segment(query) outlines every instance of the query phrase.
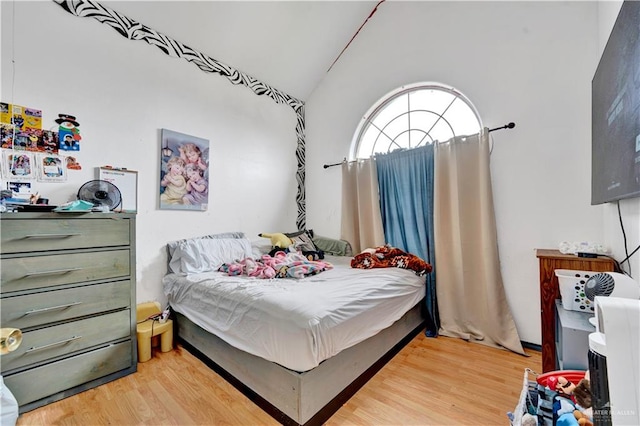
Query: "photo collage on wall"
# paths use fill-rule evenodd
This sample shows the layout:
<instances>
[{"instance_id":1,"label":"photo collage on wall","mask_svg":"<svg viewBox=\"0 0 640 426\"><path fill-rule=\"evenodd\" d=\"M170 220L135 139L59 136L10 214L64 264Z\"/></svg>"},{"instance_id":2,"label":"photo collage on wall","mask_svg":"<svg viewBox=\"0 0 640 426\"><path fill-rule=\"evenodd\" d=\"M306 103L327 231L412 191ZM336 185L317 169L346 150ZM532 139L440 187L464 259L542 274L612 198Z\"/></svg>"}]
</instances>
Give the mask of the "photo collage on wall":
<instances>
[{"instance_id":1,"label":"photo collage on wall","mask_svg":"<svg viewBox=\"0 0 640 426\"><path fill-rule=\"evenodd\" d=\"M159 188L160 196L159 209L173 209L206 211L208 206L209 178L209 141L204 139L165 129L161 130L161 171Z\"/></svg>"},{"instance_id":2,"label":"photo collage on wall","mask_svg":"<svg viewBox=\"0 0 640 426\"><path fill-rule=\"evenodd\" d=\"M64 155L78 152L80 148L80 135L79 124L74 116L66 114L58 114L58 118L54 120L55 124L49 130L43 129L42 114L41 110L8 103L0 102L0 147L2 151L0 159L0 174L7 182L7 189L17 188L25 192L25 182L29 181L48 182L63 182L67 180L68 170L81 170L81 165L75 155Z\"/></svg>"}]
</instances>

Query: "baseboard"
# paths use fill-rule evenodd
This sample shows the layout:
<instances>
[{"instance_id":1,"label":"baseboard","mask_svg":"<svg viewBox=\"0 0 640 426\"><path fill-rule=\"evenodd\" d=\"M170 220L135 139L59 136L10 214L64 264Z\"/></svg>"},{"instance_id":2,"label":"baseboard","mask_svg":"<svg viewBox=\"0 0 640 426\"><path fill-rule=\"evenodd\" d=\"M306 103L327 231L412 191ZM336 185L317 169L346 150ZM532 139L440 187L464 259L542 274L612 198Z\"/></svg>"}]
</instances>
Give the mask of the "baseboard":
<instances>
[{"instance_id":1,"label":"baseboard","mask_svg":"<svg viewBox=\"0 0 640 426\"><path fill-rule=\"evenodd\" d=\"M521 341L521 344L523 347L524 348L537 351L541 353L542 349L541 345L531 343L523 341Z\"/></svg>"}]
</instances>

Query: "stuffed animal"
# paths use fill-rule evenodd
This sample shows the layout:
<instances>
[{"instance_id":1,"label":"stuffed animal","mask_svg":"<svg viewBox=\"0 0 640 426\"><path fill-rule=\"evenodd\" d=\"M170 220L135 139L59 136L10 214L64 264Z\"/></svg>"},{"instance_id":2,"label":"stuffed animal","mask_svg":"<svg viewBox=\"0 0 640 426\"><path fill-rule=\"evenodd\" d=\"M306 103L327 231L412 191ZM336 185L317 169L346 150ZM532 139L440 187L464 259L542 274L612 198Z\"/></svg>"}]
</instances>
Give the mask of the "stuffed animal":
<instances>
[{"instance_id":1,"label":"stuffed animal","mask_svg":"<svg viewBox=\"0 0 640 426\"><path fill-rule=\"evenodd\" d=\"M590 408L592 405L592 397L590 387L590 380L586 378L581 380L575 388L573 392L576 402L579 405L583 408Z\"/></svg>"},{"instance_id":2,"label":"stuffed animal","mask_svg":"<svg viewBox=\"0 0 640 426\"><path fill-rule=\"evenodd\" d=\"M273 247L276 247L280 248L285 249L292 245L293 241L283 233L260 233L259 235L260 237L269 238Z\"/></svg>"},{"instance_id":3,"label":"stuffed animal","mask_svg":"<svg viewBox=\"0 0 640 426\"><path fill-rule=\"evenodd\" d=\"M589 417L579 410L574 410L573 414L578 423L578 425L583 426L593 426L593 423Z\"/></svg>"},{"instance_id":4,"label":"stuffed animal","mask_svg":"<svg viewBox=\"0 0 640 426\"><path fill-rule=\"evenodd\" d=\"M563 376L557 377L557 382L555 386L555 390L559 393L565 396L570 397L577 386Z\"/></svg>"}]
</instances>

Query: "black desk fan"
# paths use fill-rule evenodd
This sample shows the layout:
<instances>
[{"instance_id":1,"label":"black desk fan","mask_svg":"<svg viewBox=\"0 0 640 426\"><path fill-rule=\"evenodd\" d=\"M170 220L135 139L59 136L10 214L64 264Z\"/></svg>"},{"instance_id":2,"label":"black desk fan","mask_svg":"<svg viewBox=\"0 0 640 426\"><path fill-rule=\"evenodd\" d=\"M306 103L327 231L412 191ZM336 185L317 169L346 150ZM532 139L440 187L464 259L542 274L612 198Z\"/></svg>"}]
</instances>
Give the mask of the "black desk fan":
<instances>
[{"instance_id":1,"label":"black desk fan","mask_svg":"<svg viewBox=\"0 0 640 426\"><path fill-rule=\"evenodd\" d=\"M102 180L93 180L87 182L80 187L77 196L78 199L92 203L94 206L92 210L105 212L112 211L121 204L122 198L120 190L115 185L110 182Z\"/></svg>"}]
</instances>

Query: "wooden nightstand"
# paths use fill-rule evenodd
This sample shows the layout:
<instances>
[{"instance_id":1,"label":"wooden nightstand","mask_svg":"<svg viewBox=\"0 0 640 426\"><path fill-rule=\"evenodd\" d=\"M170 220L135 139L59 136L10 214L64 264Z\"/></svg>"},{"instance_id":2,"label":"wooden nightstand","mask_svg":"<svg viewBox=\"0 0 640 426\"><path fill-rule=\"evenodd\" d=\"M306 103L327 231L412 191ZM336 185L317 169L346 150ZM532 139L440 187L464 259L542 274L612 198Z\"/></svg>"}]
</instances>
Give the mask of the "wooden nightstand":
<instances>
[{"instance_id":1,"label":"wooden nightstand","mask_svg":"<svg viewBox=\"0 0 640 426\"><path fill-rule=\"evenodd\" d=\"M564 269L603 272L614 270L614 261L607 257L583 258L570 254L562 254L558 250L544 249L536 249L536 256L539 260L540 286L541 326L542 348L542 361L543 373L556 369L555 303L560 296L557 278L554 271L558 269Z\"/></svg>"}]
</instances>

